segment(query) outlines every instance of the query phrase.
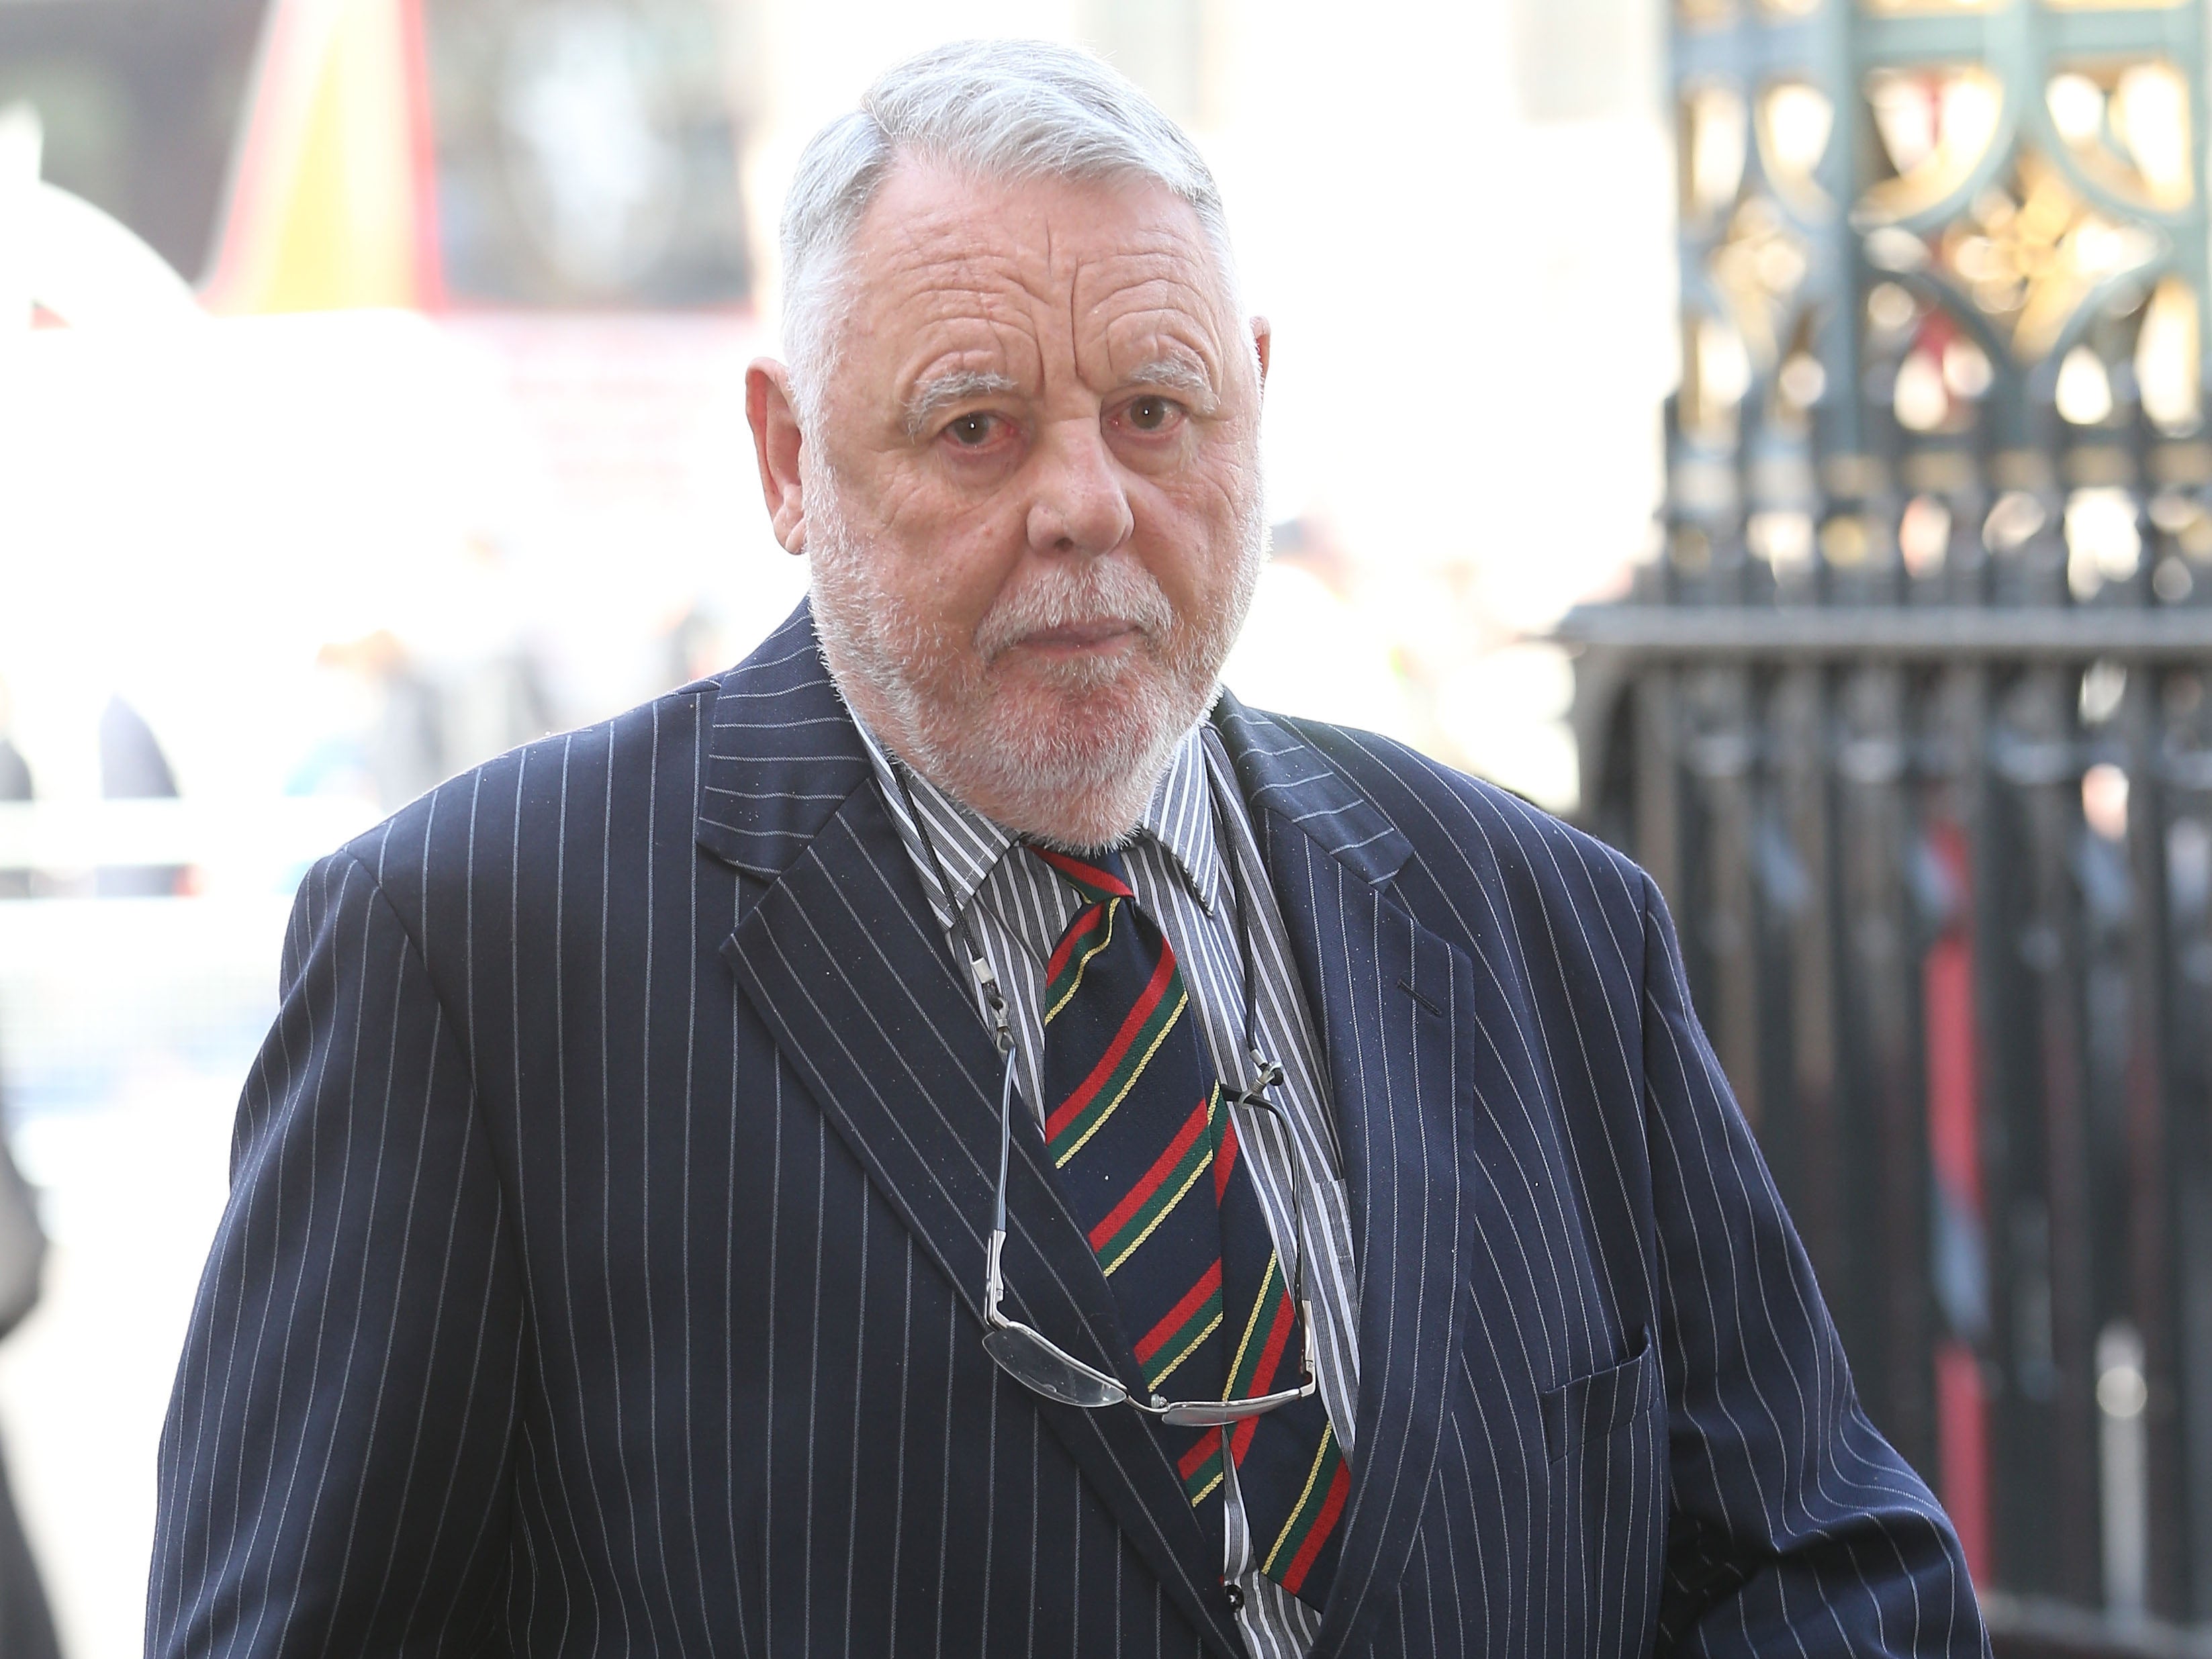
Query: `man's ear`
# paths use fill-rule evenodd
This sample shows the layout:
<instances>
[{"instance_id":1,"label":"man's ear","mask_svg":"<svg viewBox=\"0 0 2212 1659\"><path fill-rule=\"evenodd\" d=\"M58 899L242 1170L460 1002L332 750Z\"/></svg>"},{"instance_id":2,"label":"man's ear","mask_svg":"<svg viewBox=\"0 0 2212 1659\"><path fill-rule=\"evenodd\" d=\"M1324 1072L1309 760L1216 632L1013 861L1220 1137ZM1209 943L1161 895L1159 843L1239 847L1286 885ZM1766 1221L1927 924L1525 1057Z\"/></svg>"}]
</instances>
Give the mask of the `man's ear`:
<instances>
[{"instance_id":1,"label":"man's ear","mask_svg":"<svg viewBox=\"0 0 2212 1659\"><path fill-rule=\"evenodd\" d=\"M1250 319L1250 327L1255 350L1261 385L1264 391L1269 367L1272 335L1271 326L1266 317L1255 316Z\"/></svg>"},{"instance_id":2,"label":"man's ear","mask_svg":"<svg viewBox=\"0 0 2212 1659\"><path fill-rule=\"evenodd\" d=\"M750 363L746 373L746 412L754 438L763 496L776 538L787 551L798 556L805 550L805 525L800 456L804 441L790 392L787 368L774 360L762 357Z\"/></svg>"}]
</instances>

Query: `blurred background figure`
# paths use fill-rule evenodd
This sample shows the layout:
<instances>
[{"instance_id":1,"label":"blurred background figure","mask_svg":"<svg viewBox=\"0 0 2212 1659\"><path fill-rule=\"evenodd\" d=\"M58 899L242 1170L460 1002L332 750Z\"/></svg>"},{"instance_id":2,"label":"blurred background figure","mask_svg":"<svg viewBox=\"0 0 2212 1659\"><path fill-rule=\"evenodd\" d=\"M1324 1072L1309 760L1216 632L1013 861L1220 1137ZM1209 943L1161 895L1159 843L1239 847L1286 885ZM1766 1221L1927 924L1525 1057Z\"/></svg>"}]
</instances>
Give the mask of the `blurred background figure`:
<instances>
[{"instance_id":1,"label":"blurred background figure","mask_svg":"<svg viewBox=\"0 0 2212 1659\"><path fill-rule=\"evenodd\" d=\"M142 715L120 696L111 696L101 709L98 727L100 796L106 800L174 799L179 795L176 781L159 742ZM175 866L106 866L95 871L94 891L106 897L173 894L178 891L185 872Z\"/></svg>"},{"instance_id":2,"label":"blurred background figure","mask_svg":"<svg viewBox=\"0 0 2212 1659\"><path fill-rule=\"evenodd\" d=\"M8 1139L8 1113L4 1091L0 1091L0 1341L4 1341L28 1316L39 1300L47 1243L37 1210L36 1197L15 1164ZM20 1519L3 1460L0 1460L0 1659L58 1659L57 1637L34 1554Z\"/></svg>"},{"instance_id":3,"label":"blurred background figure","mask_svg":"<svg viewBox=\"0 0 2212 1659\"><path fill-rule=\"evenodd\" d=\"M379 801L405 801L426 791L447 775L446 719L440 695L394 635L381 629L359 641L324 645L317 653L317 666L345 677L364 706L365 729L349 731L340 726L296 769L286 783L289 793L310 793L331 786L334 779L371 792Z\"/></svg>"},{"instance_id":4,"label":"blurred background figure","mask_svg":"<svg viewBox=\"0 0 2212 1659\"><path fill-rule=\"evenodd\" d=\"M11 730L12 707L4 680L0 682L0 802L27 802L34 797L34 788L28 764L13 739Z\"/></svg>"},{"instance_id":5,"label":"blurred background figure","mask_svg":"<svg viewBox=\"0 0 2212 1659\"><path fill-rule=\"evenodd\" d=\"M0 1055L0 1341L4 1341L29 1315L39 1298L47 1243L33 1191L21 1174L11 1148L3 1055ZM52 1621L33 1555L18 1513L3 1462L0 1464L0 1656L35 1656L46 1659L58 1652ZM0 680L0 811L28 805L35 793L30 768L11 738L12 709L5 680ZM32 890L30 872L0 859L0 900L27 897Z\"/></svg>"},{"instance_id":6,"label":"blurred background figure","mask_svg":"<svg viewBox=\"0 0 2212 1659\"><path fill-rule=\"evenodd\" d=\"M52 1616L35 1560L21 1526L3 1467L0 1468L0 1651L15 1659L58 1659L59 1650Z\"/></svg>"},{"instance_id":7,"label":"blurred background figure","mask_svg":"<svg viewBox=\"0 0 2212 1659\"><path fill-rule=\"evenodd\" d=\"M14 741L12 732L12 702L5 679L0 678L0 807L28 803L35 795L34 781L27 762ZM31 890L30 872L0 864L0 899L29 896Z\"/></svg>"}]
</instances>

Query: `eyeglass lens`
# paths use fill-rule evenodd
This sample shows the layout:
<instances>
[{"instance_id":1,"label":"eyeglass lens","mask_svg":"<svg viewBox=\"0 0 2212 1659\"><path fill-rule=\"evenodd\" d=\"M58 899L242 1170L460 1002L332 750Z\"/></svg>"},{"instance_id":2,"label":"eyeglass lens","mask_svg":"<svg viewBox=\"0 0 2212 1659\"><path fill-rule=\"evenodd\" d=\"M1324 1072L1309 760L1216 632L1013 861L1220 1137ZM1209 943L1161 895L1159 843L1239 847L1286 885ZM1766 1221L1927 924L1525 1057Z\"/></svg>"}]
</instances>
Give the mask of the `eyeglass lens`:
<instances>
[{"instance_id":1,"label":"eyeglass lens","mask_svg":"<svg viewBox=\"0 0 2212 1659\"><path fill-rule=\"evenodd\" d=\"M1081 1368L1036 1333L1023 1326L1010 1324L988 1330L983 1339L985 1347L996 1363L1024 1386L1047 1397L1077 1407L1096 1408L1114 1405L1127 1398L1126 1390Z\"/></svg>"},{"instance_id":2,"label":"eyeglass lens","mask_svg":"<svg viewBox=\"0 0 2212 1659\"><path fill-rule=\"evenodd\" d=\"M1201 1428L1224 1426L1265 1414L1297 1397L1295 1392L1215 1402L1184 1402L1170 1406L1159 1413L1163 1421L1173 1426Z\"/></svg>"}]
</instances>

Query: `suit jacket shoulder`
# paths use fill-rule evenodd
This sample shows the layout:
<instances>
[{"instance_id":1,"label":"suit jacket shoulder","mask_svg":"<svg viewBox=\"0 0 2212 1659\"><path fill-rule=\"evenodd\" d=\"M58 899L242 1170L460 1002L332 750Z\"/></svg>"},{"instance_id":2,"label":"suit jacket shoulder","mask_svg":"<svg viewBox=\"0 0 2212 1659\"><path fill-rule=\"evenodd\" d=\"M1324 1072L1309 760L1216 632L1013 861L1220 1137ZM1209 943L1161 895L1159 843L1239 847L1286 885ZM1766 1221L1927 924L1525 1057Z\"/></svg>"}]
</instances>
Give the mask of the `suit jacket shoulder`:
<instances>
[{"instance_id":1,"label":"suit jacket shoulder","mask_svg":"<svg viewBox=\"0 0 2212 1659\"><path fill-rule=\"evenodd\" d=\"M1507 789L1444 764L1400 741L1372 732L1310 720L1267 716L1323 756L1406 836L1420 870L1442 889L1488 884L1522 921L1563 916L1601 920L1638 977L1648 878L1629 857Z\"/></svg>"},{"instance_id":2,"label":"suit jacket shoulder","mask_svg":"<svg viewBox=\"0 0 2212 1659\"><path fill-rule=\"evenodd\" d=\"M1487 989L1503 996L1525 1034L1550 1050L1585 1048L1596 1034L1626 1070L1629 1090L1591 1090L1587 1103L1635 1114L1640 1097L1644 991L1653 970L1652 945L1672 934L1658 888L1629 857L1508 790L1442 763L1401 742L1370 732L1253 711L1224 698L1223 723L1247 754L1273 747L1267 778L1254 793L1255 808L1289 799L1332 815L1321 833L1339 842L1394 837L1396 848L1377 857L1391 898L1483 967ZM1312 774L1325 766L1339 783L1334 793Z\"/></svg>"},{"instance_id":3,"label":"suit jacket shoulder","mask_svg":"<svg viewBox=\"0 0 2212 1659\"><path fill-rule=\"evenodd\" d=\"M670 878L692 859L694 817L712 711L725 677L689 684L606 720L523 744L448 779L339 848L325 863L358 865L396 915L453 1015L465 1021L471 954L572 939L647 915L647 907L620 902L625 892L641 900L657 875Z\"/></svg>"}]
</instances>

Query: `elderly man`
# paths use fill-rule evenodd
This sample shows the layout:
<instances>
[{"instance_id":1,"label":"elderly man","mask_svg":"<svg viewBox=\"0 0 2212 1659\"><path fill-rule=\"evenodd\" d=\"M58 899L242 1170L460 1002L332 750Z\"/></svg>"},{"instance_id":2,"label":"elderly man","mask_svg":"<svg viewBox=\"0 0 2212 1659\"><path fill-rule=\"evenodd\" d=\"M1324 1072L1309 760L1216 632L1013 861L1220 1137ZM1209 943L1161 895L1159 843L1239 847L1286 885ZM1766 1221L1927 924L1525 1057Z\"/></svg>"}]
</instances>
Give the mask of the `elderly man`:
<instances>
[{"instance_id":1,"label":"elderly man","mask_svg":"<svg viewBox=\"0 0 2212 1659\"><path fill-rule=\"evenodd\" d=\"M1958 1546L1933 1498L1863 1418L1809 1271L1695 1021L1659 896L1628 862L1512 799L1381 738L1249 711L1216 685L1263 556L1256 434L1269 332L1240 318L1218 195L1191 144L1124 82L1073 52L971 44L904 64L806 151L784 222L789 365L756 364L748 396L766 502L782 544L811 562L811 600L735 670L453 781L317 867L297 902L280 1017L242 1103L233 1194L193 1318L165 1442L149 1620L156 1654L952 1654L1980 1653L1984 1637Z\"/></svg>"}]
</instances>

